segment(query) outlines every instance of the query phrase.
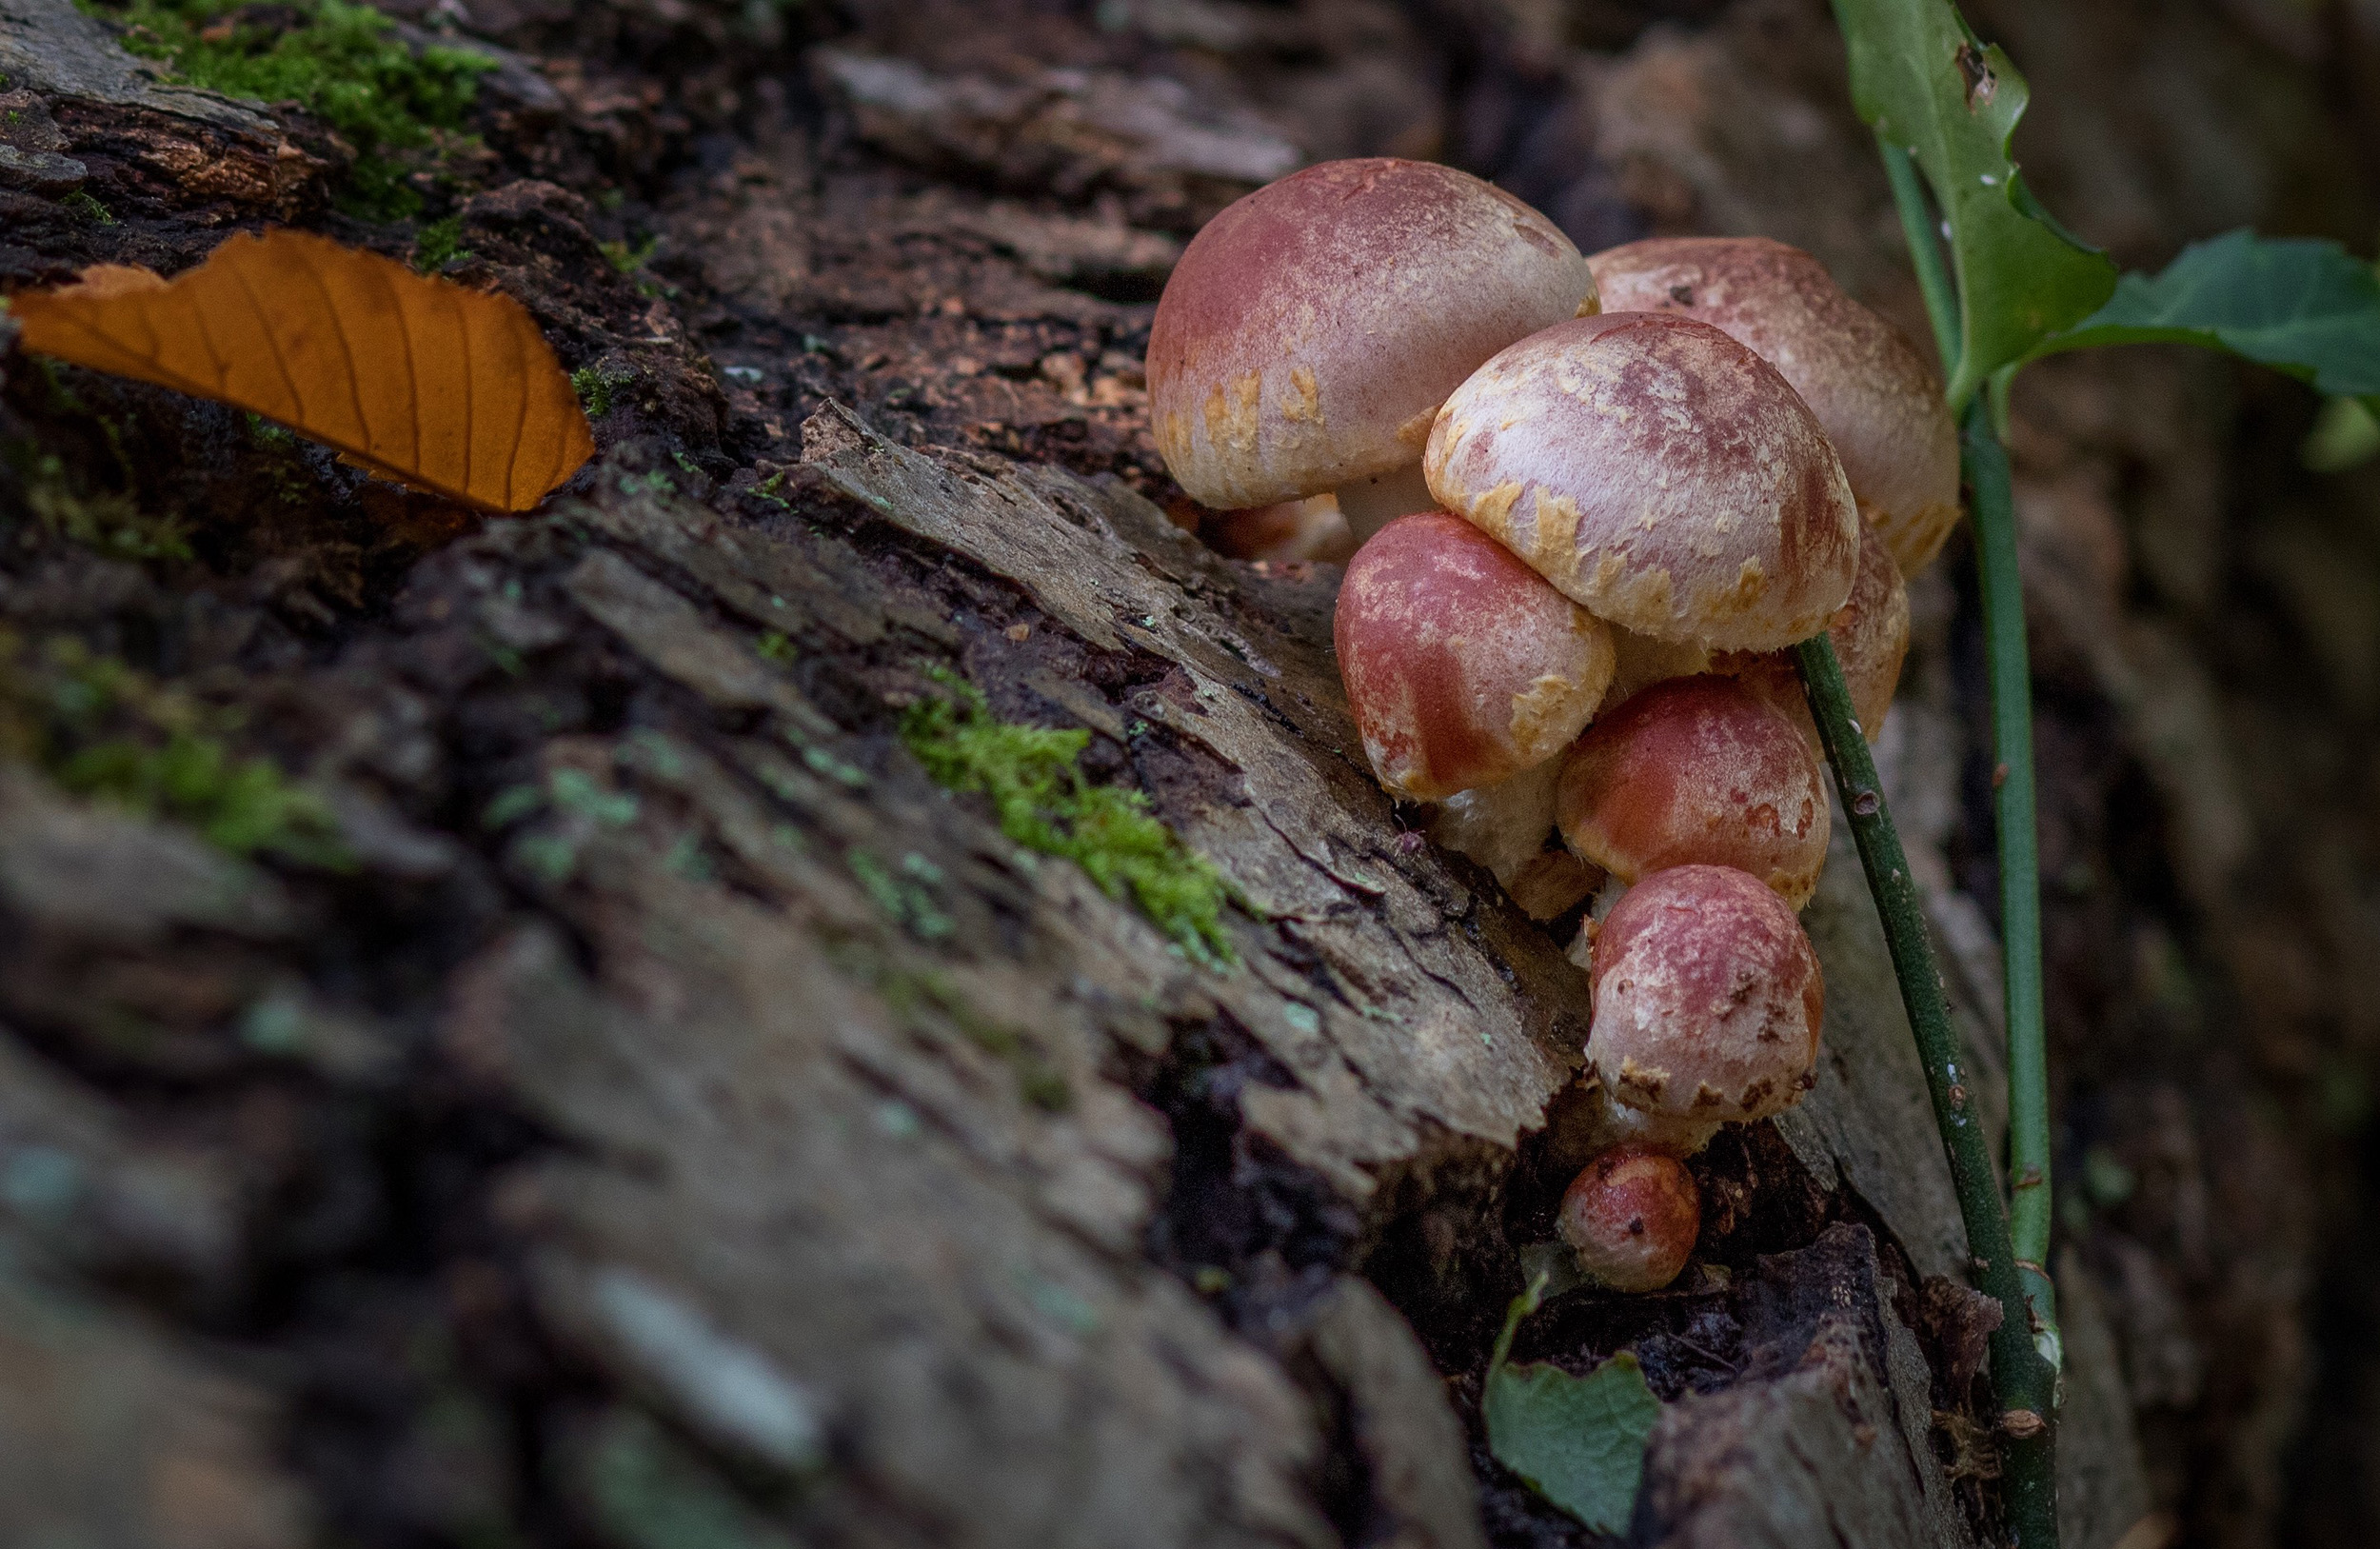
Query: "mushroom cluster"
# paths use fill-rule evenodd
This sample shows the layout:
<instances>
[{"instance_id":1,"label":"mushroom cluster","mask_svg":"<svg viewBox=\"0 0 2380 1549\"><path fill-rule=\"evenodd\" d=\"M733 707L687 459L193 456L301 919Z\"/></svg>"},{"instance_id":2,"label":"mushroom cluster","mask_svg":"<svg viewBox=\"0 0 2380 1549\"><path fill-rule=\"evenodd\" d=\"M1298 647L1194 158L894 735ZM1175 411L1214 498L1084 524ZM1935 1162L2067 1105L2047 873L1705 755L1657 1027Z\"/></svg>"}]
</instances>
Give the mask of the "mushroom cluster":
<instances>
[{"instance_id":1,"label":"mushroom cluster","mask_svg":"<svg viewBox=\"0 0 2380 1549\"><path fill-rule=\"evenodd\" d=\"M1719 1129L1778 1114L1813 1084L1825 998L1819 965L1795 912L1813 894L1829 846L1829 802L1791 647L1823 629L1832 636L1865 735L1881 729L1908 642L1907 575L1936 553L1958 514L1956 433L1928 365L1900 331L1844 294L1810 255L1767 239L1646 240L1585 258L1551 221L1488 184L1442 166L1386 158L1319 164L1240 200L1193 239L1159 304L1146 367L1156 441L1184 491L1218 509L1249 510L1334 496L1357 547L1337 602L1334 643L1371 768L1395 797L1435 806L1431 833L1486 865L1532 916L1560 922L1588 904L1572 953L1589 970L1593 1014L1585 1054L1594 1154L1562 1201L1558 1230L1589 1278L1616 1290L1657 1289L1688 1261L1700 1217L1687 1159Z\"/></svg>"}]
</instances>

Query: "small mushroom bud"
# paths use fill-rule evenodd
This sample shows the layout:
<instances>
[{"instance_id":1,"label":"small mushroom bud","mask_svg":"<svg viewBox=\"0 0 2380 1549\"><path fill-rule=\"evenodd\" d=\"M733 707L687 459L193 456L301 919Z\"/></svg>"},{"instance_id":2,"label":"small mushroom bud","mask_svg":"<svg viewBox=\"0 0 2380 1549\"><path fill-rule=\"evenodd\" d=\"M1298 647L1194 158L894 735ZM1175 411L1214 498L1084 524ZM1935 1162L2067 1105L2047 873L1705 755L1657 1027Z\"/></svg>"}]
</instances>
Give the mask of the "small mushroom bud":
<instances>
[{"instance_id":1,"label":"small mushroom bud","mask_svg":"<svg viewBox=\"0 0 2380 1549\"><path fill-rule=\"evenodd\" d=\"M1761 880L1795 909L1810 898L1825 863L1831 822L1818 762L1792 721L1753 689L1733 679L1702 675L1667 680L1636 695L1592 725L1565 759L1557 814L1565 840L1579 857L1630 885L1668 868L1696 864L1733 867Z\"/></svg>"},{"instance_id":2,"label":"small mushroom bud","mask_svg":"<svg viewBox=\"0 0 2380 1549\"><path fill-rule=\"evenodd\" d=\"M1253 192L1225 209L1192 239L1166 284L1152 325L1145 370L1154 437L1172 475L1193 499L1220 509L1259 506L1335 490L1358 543L1396 516L1434 507L1418 467L1433 418L1445 396L1494 352L1546 326L1596 308L1592 277L1575 245L1545 216L1480 179L1441 165L1388 157L1322 162Z\"/></svg>"},{"instance_id":3,"label":"small mushroom bud","mask_svg":"<svg viewBox=\"0 0 2380 1549\"><path fill-rule=\"evenodd\" d=\"M1334 632L1342 677L1371 766L1386 787L1410 799L1434 802L1473 787L1497 784L1555 757L1585 726L1611 678L1613 655L1608 630L1492 540L1455 516L1431 512L1399 518L1368 541L1351 562L1337 603Z\"/></svg>"},{"instance_id":4,"label":"small mushroom bud","mask_svg":"<svg viewBox=\"0 0 2380 1549\"><path fill-rule=\"evenodd\" d=\"M1829 630L1864 738L1872 743L1879 736L1894 697L1910 639L1911 618L1906 583L1873 523L1863 523L1858 571L1850 600L1830 624ZM1791 652L1744 653L1728 651L1712 657L1709 670L1736 677L1793 720L1815 751L1824 751Z\"/></svg>"},{"instance_id":5,"label":"small mushroom bud","mask_svg":"<svg viewBox=\"0 0 2380 1549\"><path fill-rule=\"evenodd\" d=\"M1475 522L1599 619L1657 640L1725 649L1779 650L1818 631L1848 600L1856 569L1857 512L1841 467L1817 421L1775 368L1719 329L1684 318L1639 312L1591 316L1552 327L1499 352L1450 395L1432 430L1423 466L1432 490L1448 508Z\"/></svg>"},{"instance_id":6,"label":"small mushroom bud","mask_svg":"<svg viewBox=\"0 0 2380 1549\"><path fill-rule=\"evenodd\" d=\"M1689 1260L1698 1233L1700 1218L1698 1190L1689 1170L1672 1155L1634 1146L1620 1146L1598 1155L1577 1176L1564 1194L1556 1229L1572 1249L1583 1275L1596 1284L1623 1293L1658 1290L1674 1281Z\"/></svg>"},{"instance_id":7,"label":"small mushroom bud","mask_svg":"<svg viewBox=\"0 0 2380 1549\"><path fill-rule=\"evenodd\" d=\"M1747 1123L1794 1104L1813 1082L1825 997L1818 961L1794 912L1774 891L1744 872L1722 866L1685 865L1655 873L1630 888L1603 922L1594 944L1593 1020L1586 1050L1588 1062L1616 1102L1664 1118Z\"/></svg>"},{"instance_id":8,"label":"small mushroom bud","mask_svg":"<svg viewBox=\"0 0 2380 1549\"><path fill-rule=\"evenodd\" d=\"M1600 252L1590 259L1606 311L1656 312L1695 318L1719 328L1775 366L1809 407L1834 444L1862 514L1878 526L1900 569L1912 574L1932 558L1958 519L1958 441L1941 388L1917 348L1897 328L1844 293L1815 258L1800 250L1765 238L1688 238L1645 240Z\"/></svg>"}]
</instances>

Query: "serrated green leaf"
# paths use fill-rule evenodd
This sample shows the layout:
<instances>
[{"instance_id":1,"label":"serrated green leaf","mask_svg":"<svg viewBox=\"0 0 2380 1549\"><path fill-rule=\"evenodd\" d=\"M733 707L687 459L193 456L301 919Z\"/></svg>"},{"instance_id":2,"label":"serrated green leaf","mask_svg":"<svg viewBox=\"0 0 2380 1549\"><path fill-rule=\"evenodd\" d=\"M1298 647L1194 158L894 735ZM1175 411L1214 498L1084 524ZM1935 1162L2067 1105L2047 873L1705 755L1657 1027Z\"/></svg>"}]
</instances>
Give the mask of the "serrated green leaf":
<instances>
[{"instance_id":1,"label":"serrated green leaf","mask_svg":"<svg viewBox=\"0 0 2380 1549\"><path fill-rule=\"evenodd\" d=\"M1582 1379L1548 1363L1507 1364L1511 1342L1519 1321L1539 1304L1547 1280L1541 1275L1512 1303L1484 1384L1481 1410L1492 1454L1543 1497L1596 1532L1616 1535L1626 1531L1641 1480L1646 1446L1662 1406L1648 1389L1635 1355L1623 1351Z\"/></svg>"},{"instance_id":2,"label":"serrated green leaf","mask_svg":"<svg viewBox=\"0 0 2380 1549\"><path fill-rule=\"evenodd\" d=\"M2033 356L2105 345L2172 342L2224 349L2308 380L2325 393L2350 397L2380 393L2380 274L2334 242L2307 239L2267 239L2242 228L2189 247L2158 275L2125 274L2109 303L2073 328L2039 343Z\"/></svg>"},{"instance_id":3,"label":"serrated green leaf","mask_svg":"<svg viewBox=\"0 0 2380 1549\"><path fill-rule=\"evenodd\" d=\"M1999 367L2025 358L2040 339L2073 327L2103 305L2114 289L2116 269L2111 261L2063 229L2034 199L2008 153L2008 142L2029 100L2029 86L2001 49L1983 46L1948 0L1834 0L1849 49L1853 95L1857 113L1889 141L1910 150L1925 173L1943 215L1960 296L1960 350L1947 396L1957 408Z\"/></svg>"}]
</instances>

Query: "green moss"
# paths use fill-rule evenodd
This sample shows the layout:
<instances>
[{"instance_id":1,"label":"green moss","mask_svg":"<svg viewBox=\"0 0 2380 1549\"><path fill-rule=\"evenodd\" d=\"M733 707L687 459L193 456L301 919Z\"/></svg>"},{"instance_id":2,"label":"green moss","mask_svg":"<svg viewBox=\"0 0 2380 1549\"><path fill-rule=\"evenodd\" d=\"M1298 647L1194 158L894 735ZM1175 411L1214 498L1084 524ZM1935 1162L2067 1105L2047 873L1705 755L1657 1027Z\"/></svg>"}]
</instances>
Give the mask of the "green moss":
<instances>
[{"instance_id":1,"label":"green moss","mask_svg":"<svg viewBox=\"0 0 2380 1549\"><path fill-rule=\"evenodd\" d=\"M27 503L36 518L54 534L110 557L137 561L188 560L192 554L183 524L173 516L152 516L143 512L131 496L111 492L77 494L56 456L44 454L34 461L26 483Z\"/></svg>"},{"instance_id":2,"label":"green moss","mask_svg":"<svg viewBox=\"0 0 2380 1549\"><path fill-rule=\"evenodd\" d=\"M502 830L536 814L552 813L563 821L539 831L520 834L512 841L512 854L547 882L560 884L575 873L582 848L598 828L622 828L636 822L644 806L635 792L616 789L582 769L564 767L551 772L544 784L516 784L499 792L483 810L480 823L490 831ZM673 869L682 869L702 859L698 850L692 857L669 857Z\"/></svg>"},{"instance_id":3,"label":"green moss","mask_svg":"<svg viewBox=\"0 0 2380 1549\"><path fill-rule=\"evenodd\" d=\"M955 932L955 923L940 907L926 884L941 880L939 871L915 854L906 857L899 876L864 850L854 849L846 859L855 878L886 916L922 939L930 942L945 939Z\"/></svg>"},{"instance_id":4,"label":"green moss","mask_svg":"<svg viewBox=\"0 0 2380 1549\"><path fill-rule=\"evenodd\" d=\"M60 206L82 219L103 227L110 227L116 225L116 219L106 206L87 191L75 190L60 199Z\"/></svg>"},{"instance_id":5,"label":"green moss","mask_svg":"<svg viewBox=\"0 0 2380 1549\"><path fill-rule=\"evenodd\" d=\"M605 1540L628 1549L793 1549L785 1534L740 1499L726 1483L642 1412L618 1407L604 1418L574 1458L572 1493L583 1497L605 1530Z\"/></svg>"},{"instance_id":6,"label":"green moss","mask_svg":"<svg viewBox=\"0 0 2380 1549\"><path fill-rule=\"evenodd\" d=\"M463 130L481 75L497 68L494 61L472 51L433 45L417 55L391 35L391 22L370 7L335 0L299 0L294 8L304 24L285 30L247 23L240 0L139 0L118 11L79 0L92 14L125 25L124 45L135 54L164 62L181 81L228 95L265 102L295 101L354 146L359 154L348 173L346 200L353 213L378 220L401 219L420 209L420 196L406 181L410 170L432 162L442 135Z\"/></svg>"},{"instance_id":7,"label":"green moss","mask_svg":"<svg viewBox=\"0 0 2380 1549\"><path fill-rule=\"evenodd\" d=\"M651 234L643 243L632 246L623 239L601 243L601 249L614 269L631 279L639 294L648 298L671 291L669 288L645 271L659 247L660 237Z\"/></svg>"},{"instance_id":8,"label":"green moss","mask_svg":"<svg viewBox=\"0 0 2380 1549\"><path fill-rule=\"evenodd\" d=\"M1064 1112L1072 1106L1073 1094L1065 1076L1047 1059L1029 1033L989 1018L972 1004L946 976L935 970L914 971L882 963L862 950L843 953L843 966L869 982L898 1016L913 1028L930 1031L933 1014L963 1035L969 1042L1010 1066L1021 1100L1047 1112Z\"/></svg>"},{"instance_id":9,"label":"green moss","mask_svg":"<svg viewBox=\"0 0 2380 1549\"><path fill-rule=\"evenodd\" d=\"M922 699L904 714L901 738L939 784L990 797L1003 833L1021 845L1074 861L1112 898L1126 895L1191 957L1211 964L1231 962L1235 956L1220 916L1234 890L1211 861L1185 846L1168 826L1150 815L1141 792L1089 784L1078 765L1090 735L1086 730L1054 730L1004 723L992 715L979 691L951 675L939 674L950 696Z\"/></svg>"},{"instance_id":10,"label":"green moss","mask_svg":"<svg viewBox=\"0 0 2380 1549\"><path fill-rule=\"evenodd\" d=\"M589 365L570 373L570 382L589 420L601 418L611 410L616 393L634 379L626 374Z\"/></svg>"},{"instance_id":11,"label":"green moss","mask_svg":"<svg viewBox=\"0 0 2380 1549\"><path fill-rule=\"evenodd\" d=\"M94 655L72 638L54 639L36 651L0 631L0 750L35 764L66 789L194 827L211 843L241 857L269 852L305 864L338 868L349 864L333 819L314 793L291 784L268 759L237 757L222 736L236 718L198 705L115 658Z\"/></svg>"},{"instance_id":12,"label":"green moss","mask_svg":"<svg viewBox=\"0 0 2380 1549\"><path fill-rule=\"evenodd\" d=\"M452 263L471 256L470 250L461 246L461 217L452 215L423 226L417 233L414 246L414 267L420 273L436 274Z\"/></svg>"}]
</instances>

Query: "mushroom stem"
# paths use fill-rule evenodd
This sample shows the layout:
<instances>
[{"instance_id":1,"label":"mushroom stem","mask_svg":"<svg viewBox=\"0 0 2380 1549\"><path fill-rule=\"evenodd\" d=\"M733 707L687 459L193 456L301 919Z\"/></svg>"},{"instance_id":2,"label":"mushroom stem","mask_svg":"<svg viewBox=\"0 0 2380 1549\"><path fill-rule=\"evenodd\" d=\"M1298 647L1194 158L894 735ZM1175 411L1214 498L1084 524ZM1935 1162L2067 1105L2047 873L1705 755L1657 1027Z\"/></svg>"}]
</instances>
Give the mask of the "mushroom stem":
<instances>
[{"instance_id":1,"label":"mushroom stem","mask_svg":"<svg viewBox=\"0 0 2380 1549\"><path fill-rule=\"evenodd\" d=\"M1359 546L1397 517L1440 508L1423 478L1421 463L1418 459L1412 464L1373 477L1349 481L1336 488L1338 505Z\"/></svg>"},{"instance_id":2,"label":"mushroom stem","mask_svg":"<svg viewBox=\"0 0 2380 1549\"><path fill-rule=\"evenodd\" d=\"M1621 1145L1648 1149L1682 1159L1700 1153L1724 1126L1720 1120L1671 1118L1630 1107L1614 1100L1608 1088L1593 1082L1581 1100L1575 1100L1564 1118L1557 1140L1562 1155L1594 1157Z\"/></svg>"},{"instance_id":3,"label":"mushroom stem","mask_svg":"<svg viewBox=\"0 0 2380 1549\"><path fill-rule=\"evenodd\" d=\"M1884 932L1946 1148L1977 1283L2002 1304L2003 1318L1990 1343L1993 1386L2002 1410L2053 1416L2055 1374L2035 1345L2027 1298L1982 1123L1967 1090L1964 1054L1929 939L1916 886L1889 812L1870 749L1856 727L1848 690L1829 635L1821 632L1795 647L1810 706L1824 742ZM2054 1500L2054 1477L2047 1463L2054 1431L2045 1426L2037 1436L2011 1439L2011 1448L2040 1452L2011 1477L2011 1518L2036 1524ZM2055 1541L2053 1525L2045 1539L2031 1531L2020 1538L2025 1546Z\"/></svg>"},{"instance_id":4,"label":"mushroom stem","mask_svg":"<svg viewBox=\"0 0 2380 1549\"><path fill-rule=\"evenodd\" d=\"M1556 799L1562 761L1557 756L1501 782L1456 793L1439 805L1429 823L1429 836L1442 847L1462 854L1484 867L1532 920L1550 921L1568 911L1593 892L1602 876L1565 849L1548 846L1557 838Z\"/></svg>"}]
</instances>

